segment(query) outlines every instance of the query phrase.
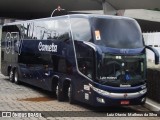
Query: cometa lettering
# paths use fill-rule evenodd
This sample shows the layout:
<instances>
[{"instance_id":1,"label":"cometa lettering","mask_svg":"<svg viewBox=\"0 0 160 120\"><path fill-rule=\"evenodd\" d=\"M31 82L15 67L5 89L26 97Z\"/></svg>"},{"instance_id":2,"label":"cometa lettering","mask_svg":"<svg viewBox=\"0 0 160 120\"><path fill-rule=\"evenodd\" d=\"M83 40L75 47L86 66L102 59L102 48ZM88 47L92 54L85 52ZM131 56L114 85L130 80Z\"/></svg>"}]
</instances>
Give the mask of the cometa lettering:
<instances>
[{"instance_id":1,"label":"cometa lettering","mask_svg":"<svg viewBox=\"0 0 160 120\"><path fill-rule=\"evenodd\" d=\"M49 52L57 52L57 44L56 46L53 42L51 45L46 45L41 42L40 42L38 46L39 51L43 51L46 52L44 51Z\"/></svg>"}]
</instances>

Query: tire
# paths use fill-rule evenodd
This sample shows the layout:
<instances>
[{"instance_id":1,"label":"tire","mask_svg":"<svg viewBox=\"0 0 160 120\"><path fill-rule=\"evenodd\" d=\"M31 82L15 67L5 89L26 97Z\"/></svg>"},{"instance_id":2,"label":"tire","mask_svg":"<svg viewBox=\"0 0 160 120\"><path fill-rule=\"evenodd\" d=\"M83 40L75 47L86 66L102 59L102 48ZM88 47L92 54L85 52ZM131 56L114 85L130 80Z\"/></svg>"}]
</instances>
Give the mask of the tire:
<instances>
[{"instance_id":1,"label":"tire","mask_svg":"<svg viewBox=\"0 0 160 120\"><path fill-rule=\"evenodd\" d=\"M68 99L70 104L75 104L75 101L73 95L73 88L71 83L68 88Z\"/></svg>"},{"instance_id":2,"label":"tire","mask_svg":"<svg viewBox=\"0 0 160 120\"><path fill-rule=\"evenodd\" d=\"M12 68L9 73L9 81L13 83L14 82L14 78L13 73L14 75Z\"/></svg>"},{"instance_id":3,"label":"tire","mask_svg":"<svg viewBox=\"0 0 160 120\"><path fill-rule=\"evenodd\" d=\"M20 83L19 80L19 76L17 68L14 72L14 77L13 75L15 84L19 84Z\"/></svg>"},{"instance_id":4,"label":"tire","mask_svg":"<svg viewBox=\"0 0 160 120\"><path fill-rule=\"evenodd\" d=\"M59 82L58 82L56 86L56 96L58 101L64 101L64 95L63 90L59 89L61 88Z\"/></svg>"}]
</instances>

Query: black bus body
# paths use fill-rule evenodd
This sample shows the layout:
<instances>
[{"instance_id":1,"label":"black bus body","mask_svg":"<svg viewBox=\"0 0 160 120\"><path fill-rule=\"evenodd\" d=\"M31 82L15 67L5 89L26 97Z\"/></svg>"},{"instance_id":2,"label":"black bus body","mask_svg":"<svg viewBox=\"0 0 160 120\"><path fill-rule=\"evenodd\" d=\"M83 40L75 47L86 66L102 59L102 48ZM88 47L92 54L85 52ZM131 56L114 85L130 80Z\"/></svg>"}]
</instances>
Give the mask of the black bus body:
<instances>
[{"instance_id":1,"label":"black bus body","mask_svg":"<svg viewBox=\"0 0 160 120\"><path fill-rule=\"evenodd\" d=\"M95 106L110 106L133 105L140 105L145 103L147 90L146 85L146 48L148 48L154 52L155 56L155 63L159 64L159 55L157 51L150 47L144 45L144 43L140 27L137 22L133 19L125 17L110 16L104 15L90 15L77 14L73 15L67 15L34 20L11 23L3 25L2 31L1 54L1 73L9 77L9 81L17 83L24 82L41 88L46 90L55 92L59 101L62 101L68 98L70 103L75 103L73 102L78 101Z\"/></svg>"}]
</instances>

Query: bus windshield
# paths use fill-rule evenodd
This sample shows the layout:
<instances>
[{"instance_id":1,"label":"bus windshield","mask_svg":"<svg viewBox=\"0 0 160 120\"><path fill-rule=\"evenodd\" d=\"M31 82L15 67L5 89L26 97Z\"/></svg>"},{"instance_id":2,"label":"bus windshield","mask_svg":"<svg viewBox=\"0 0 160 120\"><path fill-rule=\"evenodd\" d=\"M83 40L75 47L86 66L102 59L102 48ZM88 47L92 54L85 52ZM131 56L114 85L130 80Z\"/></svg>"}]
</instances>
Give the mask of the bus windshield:
<instances>
[{"instance_id":1,"label":"bus windshield","mask_svg":"<svg viewBox=\"0 0 160 120\"><path fill-rule=\"evenodd\" d=\"M145 77L146 62L145 61L145 55L127 56L119 56L107 54L104 54L104 57L102 62L100 63L98 63L97 70L97 78L100 83L105 85L116 86L120 86L121 84L125 84L134 86L135 85L144 83L146 78Z\"/></svg>"},{"instance_id":2,"label":"bus windshield","mask_svg":"<svg viewBox=\"0 0 160 120\"><path fill-rule=\"evenodd\" d=\"M99 18L93 17L92 20L93 31L95 42L95 44L105 46L105 47L120 48L140 48L144 46L143 43L141 32L141 31L135 20L123 18L121 19L117 19Z\"/></svg>"}]
</instances>

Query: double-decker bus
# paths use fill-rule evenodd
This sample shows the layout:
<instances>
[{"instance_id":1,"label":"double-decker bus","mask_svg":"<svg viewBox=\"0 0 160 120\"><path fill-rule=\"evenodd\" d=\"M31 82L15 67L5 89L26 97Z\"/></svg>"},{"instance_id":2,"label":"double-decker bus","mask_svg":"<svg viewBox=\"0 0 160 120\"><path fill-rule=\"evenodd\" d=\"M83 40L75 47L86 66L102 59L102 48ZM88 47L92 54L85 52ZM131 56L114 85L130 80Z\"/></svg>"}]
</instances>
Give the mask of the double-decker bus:
<instances>
[{"instance_id":1,"label":"double-decker bus","mask_svg":"<svg viewBox=\"0 0 160 120\"><path fill-rule=\"evenodd\" d=\"M55 92L57 96L58 101L62 101L68 99L71 104L77 101L95 106L110 106L133 105L140 105L145 103L147 90L146 83L146 48L152 50L155 56L155 64L159 64L159 55L157 51L149 46L145 46L144 43L140 27L134 19L123 17L102 15L86 14L88 15L80 14L74 14L72 15L66 15L41 19L17 22L3 25L2 31L1 54L2 65L1 70L2 74L9 76L9 80L17 84L24 82L41 88L46 90Z\"/></svg>"}]
</instances>

